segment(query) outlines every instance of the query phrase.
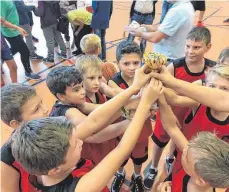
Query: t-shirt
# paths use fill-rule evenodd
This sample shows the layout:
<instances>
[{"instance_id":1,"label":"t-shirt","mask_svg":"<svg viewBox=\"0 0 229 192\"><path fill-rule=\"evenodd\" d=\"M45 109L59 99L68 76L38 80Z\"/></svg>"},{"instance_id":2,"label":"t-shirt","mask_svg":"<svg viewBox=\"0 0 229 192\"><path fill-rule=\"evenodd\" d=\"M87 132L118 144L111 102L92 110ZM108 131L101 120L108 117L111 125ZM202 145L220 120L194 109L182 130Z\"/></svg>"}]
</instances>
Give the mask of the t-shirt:
<instances>
[{"instance_id":1,"label":"t-shirt","mask_svg":"<svg viewBox=\"0 0 229 192\"><path fill-rule=\"evenodd\" d=\"M77 19L83 22L84 24L89 25L91 24L92 17L92 13L91 13L84 9L76 9L78 10L73 10L68 12L67 15L68 18L70 22L75 21L73 20Z\"/></svg>"},{"instance_id":2,"label":"t-shirt","mask_svg":"<svg viewBox=\"0 0 229 192\"><path fill-rule=\"evenodd\" d=\"M170 59L175 59L180 58L184 56L184 51L186 38L191 29L192 29L194 21L194 10L192 4L188 1L181 1L174 3L172 7L170 8L159 28L157 29L168 36L159 42L155 44L154 45L154 51L157 52L164 54Z\"/></svg>"},{"instance_id":3,"label":"t-shirt","mask_svg":"<svg viewBox=\"0 0 229 192\"><path fill-rule=\"evenodd\" d=\"M1 1L1 16L9 22L13 24L18 26L19 24L19 18L16 7L15 6L13 1L8 0L6 1ZM17 30L8 28L4 26L1 26L1 31L4 36L9 37L15 37L19 35L19 32Z\"/></svg>"}]
</instances>

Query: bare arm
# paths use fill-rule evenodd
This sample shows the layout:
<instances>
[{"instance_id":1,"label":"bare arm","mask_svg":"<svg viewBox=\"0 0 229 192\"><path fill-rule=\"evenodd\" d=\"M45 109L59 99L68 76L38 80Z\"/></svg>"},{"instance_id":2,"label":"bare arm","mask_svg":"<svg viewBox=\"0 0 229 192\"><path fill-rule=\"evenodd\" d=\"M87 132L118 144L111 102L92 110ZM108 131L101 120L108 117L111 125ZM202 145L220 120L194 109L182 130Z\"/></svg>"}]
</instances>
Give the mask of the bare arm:
<instances>
[{"instance_id":1,"label":"bare arm","mask_svg":"<svg viewBox=\"0 0 229 192\"><path fill-rule=\"evenodd\" d=\"M1 176L2 174L1 181L1 191L4 192L20 192L19 187L20 174L14 169L8 165L2 162L1 163Z\"/></svg>"},{"instance_id":2,"label":"bare arm","mask_svg":"<svg viewBox=\"0 0 229 192\"><path fill-rule=\"evenodd\" d=\"M91 143L103 143L101 142L107 141L116 137L124 133L124 132L126 128L129 124L129 120L128 120L121 122L107 126L102 127L101 129L102 130L96 133L95 131L92 135L91 135L83 140L86 142ZM78 128L77 126L87 118L87 116L82 113L82 112L75 108L68 109L65 116Z\"/></svg>"},{"instance_id":3,"label":"bare arm","mask_svg":"<svg viewBox=\"0 0 229 192\"><path fill-rule=\"evenodd\" d=\"M167 103L172 106L189 107L194 109L198 108L199 104L199 103L194 100L187 97L178 95L172 90L168 88L165 88L164 93L165 98Z\"/></svg>"},{"instance_id":4,"label":"bare arm","mask_svg":"<svg viewBox=\"0 0 229 192\"><path fill-rule=\"evenodd\" d=\"M176 122L176 118L172 111L171 107L167 104L163 95L162 94L159 98L159 104L160 112L160 116L163 127L166 131L172 140L181 151L187 146L188 142L188 141L185 137L181 131L178 127Z\"/></svg>"},{"instance_id":5,"label":"bare arm","mask_svg":"<svg viewBox=\"0 0 229 192\"><path fill-rule=\"evenodd\" d=\"M10 28L18 31L18 33L19 31L21 35L26 36L28 35L26 31L22 28L11 23L7 21L3 18L1 18L1 24L8 28Z\"/></svg>"},{"instance_id":6,"label":"bare arm","mask_svg":"<svg viewBox=\"0 0 229 192\"><path fill-rule=\"evenodd\" d=\"M133 95L137 93L141 87L143 87L151 77L151 74L146 74L144 73L146 69L147 66L143 66L142 68L136 71L135 78L132 86L131 86L127 89L99 107L92 112L84 121L77 126L77 129L76 134L79 139L83 140L94 133L97 132L102 129L121 108L123 106L124 106L131 97Z\"/></svg>"},{"instance_id":7,"label":"bare arm","mask_svg":"<svg viewBox=\"0 0 229 192\"><path fill-rule=\"evenodd\" d=\"M123 134L129 125L130 124L130 120L126 120L116 123L110 125L101 131L89 137L85 140L85 142L92 143L102 143L109 140L117 137Z\"/></svg>"},{"instance_id":8,"label":"bare arm","mask_svg":"<svg viewBox=\"0 0 229 192\"><path fill-rule=\"evenodd\" d=\"M178 79L176 79L169 74L168 70L164 67L163 67L161 73L153 73L153 76L158 79L162 81L167 87L171 88L177 92L183 95L190 97L190 98L215 110L225 112L229 112L229 93L221 90L198 85L191 83L186 82Z\"/></svg>"},{"instance_id":9,"label":"bare arm","mask_svg":"<svg viewBox=\"0 0 229 192\"><path fill-rule=\"evenodd\" d=\"M151 82L147 90L144 91L143 96L141 100L138 108L134 117L121 140L118 146L105 157L93 170L81 178L76 188L75 192L84 192L86 187L88 192L94 192L101 191L107 184L114 174L116 172L128 155L131 152L135 145L141 132L142 128L151 105L157 98L162 87L162 84L155 80L151 80ZM151 90L155 90L154 92Z\"/></svg>"}]
</instances>

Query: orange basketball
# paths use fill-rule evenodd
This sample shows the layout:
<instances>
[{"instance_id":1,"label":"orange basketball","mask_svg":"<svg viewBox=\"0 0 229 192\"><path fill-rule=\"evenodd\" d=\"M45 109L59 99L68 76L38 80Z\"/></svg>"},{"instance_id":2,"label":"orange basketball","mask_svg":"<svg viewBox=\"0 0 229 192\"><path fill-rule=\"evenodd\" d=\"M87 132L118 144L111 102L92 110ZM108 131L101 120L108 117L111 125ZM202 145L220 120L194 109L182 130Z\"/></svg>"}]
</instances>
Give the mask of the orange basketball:
<instances>
[{"instance_id":1,"label":"orange basketball","mask_svg":"<svg viewBox=\"0 0 229 192\"><path fill-rule=\"evenodd\" d=\"M107 63L107 62L103 64L102 69L102 73L104 77L107 81L111 79L117 72L116 68L115 68L114 64L110 63Z\"/></svg>"}]
</instances>

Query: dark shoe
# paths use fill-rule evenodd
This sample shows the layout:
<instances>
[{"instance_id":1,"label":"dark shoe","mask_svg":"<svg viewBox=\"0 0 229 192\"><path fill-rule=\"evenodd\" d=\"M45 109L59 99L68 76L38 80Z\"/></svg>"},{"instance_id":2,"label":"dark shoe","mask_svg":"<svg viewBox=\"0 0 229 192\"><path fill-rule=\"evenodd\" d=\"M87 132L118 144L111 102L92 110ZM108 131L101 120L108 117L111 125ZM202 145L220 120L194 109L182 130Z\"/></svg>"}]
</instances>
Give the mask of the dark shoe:
<instances>
[{"instance_id":1,"label":"dark shoe","mask_svg":"<svg viewBox=\"0 0 229 192\"><path fill-rule=\"evenodd\" d=\"M46 57L48 58L43 58L43 62L48 63L54 63L54 59L50 58Z\"/></svg>"},{"instance_id":2,"label":"dark shoe","mask_svg":"<svg viewBox=\"0 0 229 192\"><path fill-rule=\"evenodd\" d=\"M26 79L40 80L41 78L41 76L32 72L31 73L25 72L25 75Z\"/></svg>"},{"instance_id":3,"label":"dark shoe","mask_svg":"<svg viewBox=\"0 0 229 192\"><path fill-rule=\"evenodd\" d=\"M134 173L131 178L131 182L130 187L132 192L144 192L144 188L143 183L142 176L138 176L136 177L135 178Z\"/></svg>"},{"instance_id":4,"label":"dark shoe","mask_svg":"<svg viewBox=\"0 0 229 192\"><path fill-rule=\"evenodd\" d=\"M38 55L35 53L32 55L30 55L30 59L33 60L39 60L43 59L43 57Z\"/></svg>"},{"instance_id":5,"label":"dark shoe","mask_svg":"<svg viewBox=\"0 0 229 192\"><path fill-rule=\"evenodd\" d=\"M64 54L57 52L57 55L63 59L67 59L68 58L66 54Z\"/></svg>"},{"instance_id":6,"label":"dark shoe","mask_svg":"<svg viewBox=\"0 0 229 192\"><path fill-rule=\"evenodd\" d=\"M155 179L158 172L156 171L155 170L155 169L150 168L148 172L145 177L144 181L144 185L145 189L150 190L151 190L152 187Z\"/></svg>"},{"instance_id":7,"label":"dark shoe","mask_svg":"<svg viewBox=\"0 0 229 192\"><path fill-rule=\"evenodd\" d=\"M118 172L115 174L115 178L111 185L111 192L120 192L120 191L125 179L125 174L124 177L121 173L120 175Z\"/></svg>"},{"instance_id":8,"label":"dark shoe","mask_svg":"<svg viewBox=\"0 0 229 192\"><path fill-rule=\"evenodd\" d=\"M80 51L76 51L78 50L74 51L73 50L72 55L77 56L83 53Z\"/></svg>"},{"instance_id":9,"label":"dark shoe","mask_svg":"<svg viewBox=\"0 0 229 192\"><path fill-rule=\"evenodd\" d=\"M35 42L39 42L39 39L33 36L32 35L32 40Z\"/></svg>"},{"instance_id":10,"label":"dark shoe","mask_svg":"<svg viewBox=\"0 0 229 192\"><path fill-rule=\"evenodd\" d=\"M225 23L229 24L229 18L225 20L222 22Z\"/></svg>"},{"instance_id":11,"label":"dark shoe","mask_svg":"<svg viewBox=\"0 0 229 192\"><path fill-rule=\"evenodd\" d=\"M170 174L173 168L174 163L175 159L175 157L169 158L171 157L166 156L166 169L168 174Z\"/></svg>"}]
</instances>

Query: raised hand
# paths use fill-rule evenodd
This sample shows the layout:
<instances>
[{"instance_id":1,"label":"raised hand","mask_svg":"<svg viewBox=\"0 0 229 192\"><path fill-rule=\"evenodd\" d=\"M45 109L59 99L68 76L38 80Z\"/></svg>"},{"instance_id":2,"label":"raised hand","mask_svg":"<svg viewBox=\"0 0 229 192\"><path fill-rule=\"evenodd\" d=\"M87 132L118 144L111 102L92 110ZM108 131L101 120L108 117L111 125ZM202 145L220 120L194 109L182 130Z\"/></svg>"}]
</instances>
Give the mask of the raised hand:
<instances>
[{"instance_id":1,"label":"raised hand","mask_svg":"<svg viewBox=\"0 0 229 192\"><path fill-rule=\"evenodd\" d=\"M157 192L171 192L171 182L163 182L162 184L161 182L157 189Z\"/></svg>"},{"instance_id":2,"label":"raised hand","mask_svg":"<svg viewBox=\"0 0 229 192\"><path fill-rule=\"evenodd\" d=\"M162 82L153 78L152 78L149 83L144 89L142 93L142 99L144 99L147 103L149 102L150 104L154 103L163 92L163 86Z\"/></svg>"},{"instance_id":3,"label":"raised hand","mask_svg":"<svg viewBox=\"0 0 229 192\"><path fill-rule=\"evenodd\" d=\"M144 66L139 69L138 68L135 72L135 75L133 83L131 86L139 90L147 84L152 76L151 74L153 73L146 74L145 72L148 68L145 64Z\"/></svg>"}]
</instances>

